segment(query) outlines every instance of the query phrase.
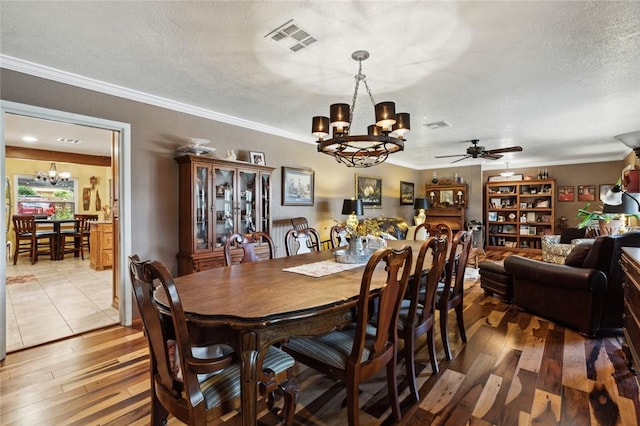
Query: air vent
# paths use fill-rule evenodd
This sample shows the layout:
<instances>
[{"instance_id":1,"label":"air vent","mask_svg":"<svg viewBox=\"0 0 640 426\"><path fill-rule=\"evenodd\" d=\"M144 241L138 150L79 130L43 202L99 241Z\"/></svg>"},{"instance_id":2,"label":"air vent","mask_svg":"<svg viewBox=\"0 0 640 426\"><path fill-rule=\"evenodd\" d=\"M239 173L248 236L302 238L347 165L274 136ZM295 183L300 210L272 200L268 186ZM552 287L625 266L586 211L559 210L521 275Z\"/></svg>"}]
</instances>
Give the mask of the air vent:
<instances>
[{"instance_id":1,"label":"air vent","mask_svg":"<svg viewBox=\"0 0 640 426\"><path fill-rule=\"evenodd\" d=\"M432 130L448 127L450 127L450 124L447 122L443 120L444 121L440 121L423 124L425 126Z\"/></svg>"},{"instance_id":2,"label":"air vent","mask_svg":"<svg viewBox=\"0 0 640 426\"><path fill-rule=\"evenodd\" d=\"M293 20L290 20L265 35L264 38L270 37L274 41L282 44L294 52L301 50L317 41L317 39L313 37L306 31L300 28Z\"/></svg>"},{"instance_id":3,"label":"air vent","mask_svg":"<svg viewBox=\"0 0 640 426\"><path fill-rule=\"evenodd\" d=\"M81 140L68 138L58 138L57 141L63 143L67 143L76 145L81 143Z\"/></svg>"}]
</instances>

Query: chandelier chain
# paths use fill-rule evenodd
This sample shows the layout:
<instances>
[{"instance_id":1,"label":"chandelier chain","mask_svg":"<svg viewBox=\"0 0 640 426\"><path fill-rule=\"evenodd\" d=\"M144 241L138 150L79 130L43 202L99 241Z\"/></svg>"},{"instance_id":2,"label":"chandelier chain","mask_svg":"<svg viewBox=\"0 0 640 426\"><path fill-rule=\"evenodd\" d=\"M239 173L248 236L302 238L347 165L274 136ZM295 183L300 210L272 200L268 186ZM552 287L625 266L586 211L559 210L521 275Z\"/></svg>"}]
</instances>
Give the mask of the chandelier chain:
<instances>
[{"instance_id":1,"label":"chandelier chain","mask_svg":"<svg viewBox=\"0 0 640 426\"><path fill-rule=\"evenodd\" d=\"M366 80L366 75L362 74L362 60L358 60L359 66L358 70L358 74L354 76L355 81L355 85L354 92L352 99L352 103L350 111L350 118L349 122L352 123L355 110L356 103L360 81L363 82L372 104L375 109L375 101L371 91Z\"/></svg>"}]
</instances>

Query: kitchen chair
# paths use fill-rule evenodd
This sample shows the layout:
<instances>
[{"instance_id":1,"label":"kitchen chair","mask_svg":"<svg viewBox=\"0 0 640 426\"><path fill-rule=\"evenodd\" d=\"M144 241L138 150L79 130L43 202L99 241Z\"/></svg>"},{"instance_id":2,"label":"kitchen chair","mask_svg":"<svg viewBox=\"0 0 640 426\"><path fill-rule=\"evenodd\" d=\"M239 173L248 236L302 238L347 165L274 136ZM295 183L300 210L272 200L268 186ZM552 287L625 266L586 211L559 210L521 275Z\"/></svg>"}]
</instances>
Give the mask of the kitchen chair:
<instances>
[{"instance_id":1,"label":"kitchen chair","mask_svg":"<svg viewBox=\"0 0 640 426\"><path fill-rule=\"evenodd\" d=\"M318 231L313 228L306 228L301 230L291 229L285 234L285 247L287 256L290 256L300 254L309 253L313 251L320 251L320 239Z\"/></svg>"},{"instance_id":2,"label":"kitchen chair","mask_svg":"<svg viewBox=\"0 0 640 426\"><path fill-rule=\"evenodd\" d=\"M16 265L19 253L29 253L32 265L36 263L38 259L38 255L50 254L51 259L54 259L56 240L56 233L51 230L46 230L38 231L37 228L34 215L13 215L12 218L16 240L16 245L13 258L13 264Z\"/></svg>"},{"instance_id":3,"label":"kitchen chair","mask_svg":"<svg viewBox=\"0 0 640 426\"><path fill-rule=\"evenodd\" d=\"M422 223L415 228L414 235L414 241L423 240L427 239L430 235L430 224L426 223ZM427 238L420 238L418 237L425 236L426 234Z\"/></svg>"},{"instance_id":4,"label":"kitchen chair","mask_svg":"<svg viewBox=\"0 0 640 426\"><path fill-rule=\"evenodd\" d=\"M336 248L348 245L346 238L347 233L346 231L346 227L342 225L335 225L330 228L330 239L332 248Z\"/></svg>"},{"instance_id":5,"label":"kitchen chair","mask_svg":"<svg viewBox=\"0 0 640 426\"><path fill-rule=\"evenodd\" d=\"M463 308L464 278L469 256L472 239L471 233L467 231L459 231L454 238L450 249L450 253L446 264L444 281L439 283L436 298L436 307L439 312L440 329L445 355L447 360L452 360L452 355L449 342L448 327L448 314L451 309L455 310L458 329L463 343L467 341L464 325Z\"/></svg>"},{"instance_id":6,"label":"kitchen chair","mask_svg":"<svg viewBox=\"0 0 640 426\"><path fill-rule=\"evenodd\" d=\"M74 228L75 229L62 231L60 236L63 247L61 254L63 256L68 253L72 253L83 260L84 260L84 248L86 248L88 253L90 253L90 223L98 220L98 214L75 214L74 218L78 220Z\"/></svg>"},{"instance_id":7,"label":"kitchen chair","mask_svg":"<svg viewBox=\"0 0 640 426\"><path fill-rule=\"evenodd\" d=\"M250 234L235 233L227 237L224 247L225 266L229 266L233 264L257 261L264 259L273 259L275 256L275 247L272 239L267 233L261 232L257 232Z\"/></svg>"},{"instance_id":8,"label":"kitchen chair","mask_svg":"<svg viewBox=\"0 0 640 426\"><path fill-rule=\"evenodd\" d=\"M397 386L396 370L397 366L397 330L399 307L406 290L410 269L404 265L411 265L412 255L410 246L397 251L389 248L379 249L372 255L367 264L362 277L359 297L356 306L356 322L344 329L334 331L325 335L306 338L292 338L283 346L284 350L292 355L296 360L305 364L332 378L346 382L348 425L359 425L359 384L386 366L388 390L392 411L396 420L400 422L401 416ZM378 320L375 326L369 323L371 304L374 299L378 302L377 315ZM384 285L377 296L371 292L372 281ZM378 265L384 262L387 273L374 276L374 271Z\"/></svg>"},{"instance_id":9,"label":"kitchen chair","mask_svg":"<svg viewBox=\"0 0 640 426\"><path fill-rule=\"evenodd\" d=\"M426 341L433 373L437 374L439 370L437 360L433 330L435 322L435 295L445 264L447 248L447 241L430 236L421 246L417 259L412 278L408 286L407 295L401 306L398 323L399 338L404 340L404 347L402 351L404 355L410 392L415 402L419 402L419 395L416 382L415 361L415 348L417 339L421 336L426 334ZM424 270L424 262L427 254L433 258L428 270Z\"/></svg>"},{"instance_id":10,"label":"kitchen chair","mask_svg":"<svg viewBox=\"0 0 640 426\"><path fill-rule=\"evenodd\" d=\"M218 419L222 415L240 407L240 393L241 371L238 357L229 345L216 345L198 347L193 345L181 301L171 274L162 263L155 261L141 261L137 255L129 256L129 268L132 287L148 341L150 356L151 405L151 425L164 425L169 413L188 425L201 425ZM262 361L263 371L260 387L261 395L266 396L269 409L280 417L288 425L292 424L298 395L298 391L293 374L294 358L274 347L269 347ZM153 298L154 290L164 291L168 299L173 330L163 324L163 316ZM283 394L283 409L276 409L274 394L277 390Z\"/></svg>"}]
</instances>

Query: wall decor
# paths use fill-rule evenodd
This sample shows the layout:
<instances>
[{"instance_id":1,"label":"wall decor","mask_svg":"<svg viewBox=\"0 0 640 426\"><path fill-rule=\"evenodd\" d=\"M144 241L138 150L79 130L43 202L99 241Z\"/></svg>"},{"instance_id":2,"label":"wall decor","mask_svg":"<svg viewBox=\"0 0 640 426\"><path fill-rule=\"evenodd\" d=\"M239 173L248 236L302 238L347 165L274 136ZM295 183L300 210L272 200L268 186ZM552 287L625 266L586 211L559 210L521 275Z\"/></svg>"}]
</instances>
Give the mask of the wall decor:
<instances>
[{"instance_id":1,"label":"wall decor","mask_svg":"<svg viewBox=\"0 0 640 426\"><path fill-rule=\"evenodd\" d=\"M282 205L305 206L314 206L314 178L315 172L311 169L307 169L287 167L282 167Z\"/></svg>"},{"instance_id":2,"label":"wall decor","mask_svg":"<svg viewBox=\"0 0 640 426\"><path fill-rule=\"evenodd\" d=\"M414 202L414 183L408 182L400 181L400 205L412 205Z\"/></svg>"},{"instance_id":3,"label":"wall decor","mask_svg":"<svg viewBox=\"0 0 640 426\"><path fill-rule=\"evenodd\" d=\"M574 186L559 186L558 189L558 201L565 202L571 202L575 201L574 194Z\"/></svg>"},{"instance_id":4,"label":"wall decor","mask_svg":"<svg viewBox=\"0 0 640 426\"><path fill-rule=\"evenodd\" d=\"M266 165L265 154L262 152L250 151L249 154L249 159L251 164L262 165Z\"/></svg>"},{"instance_id":5,"label":"wall decor","mask_svg":"<svg viewBox=\"0 0 640 426\"><path fill-rule=\"evenodd\" d=\"M603 198L607 193L609 191L613 188L614 185L610 184L600 184L599 187L599 196L598 200L602 200Z\"/></svg>"},{"instance_id":6,"label":"wall decor","mask_svg":"<svg viewBox=\"0 0 640 426\"><path fill-rule=\"evenodd\" d=\"M355 174L355 197L362 200L364 207L375 208L382 208L382 178L361 175Z\"/></svg>"},{"instance_id":7,"label":"wall decor","mask_svg":"<svg viewBox=\"0 0 640 426\"><path fill-rule=\"evenodd\" d=\"M578 185L578 201L595 201L595 185Z\"/></svg>"}]
</instances>

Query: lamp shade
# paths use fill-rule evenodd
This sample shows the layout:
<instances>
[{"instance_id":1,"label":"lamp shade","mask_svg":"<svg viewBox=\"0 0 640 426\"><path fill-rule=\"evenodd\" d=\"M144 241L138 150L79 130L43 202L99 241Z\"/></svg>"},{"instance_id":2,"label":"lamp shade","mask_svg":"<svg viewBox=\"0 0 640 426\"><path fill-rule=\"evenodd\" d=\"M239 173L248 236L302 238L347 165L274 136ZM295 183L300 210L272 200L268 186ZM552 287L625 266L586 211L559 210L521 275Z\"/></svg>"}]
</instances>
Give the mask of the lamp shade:
<instances>
[{"instance_id":1,"label":"lamp shade","mask_svg":"<svg viewBox=\"0 0 640 426\"><path fill-rule=\"evenodd\" d=\"M621 203L617 205L604 203L603 213L622 214L634 214L639 213L640 204L637 199L630 194L626 192L619 192L622 196Z\"/></svg>"},{"instance_id":2,"label":"lamp shade","mask_svg":"<svg viewBox=\"0 0 640 426\"><path fill-rule=\"evenodd\" d=\"M362 200L358 199L344 199L343 203L342 212L343 215L349 215L354 214L360 216L364 214Z\"/></svg>"},{"instance_id":3,"label":"lamp shade","mask_svg":"<svg viewBox=\"0 0 640 426\"><path fill-rule=\"evenodd\" d=\"M415 198L414 203L414 209L417 210L423 209L425 210L429 209L429 205L428 200L427 198Z\"/></svg>"}]
</instances>

